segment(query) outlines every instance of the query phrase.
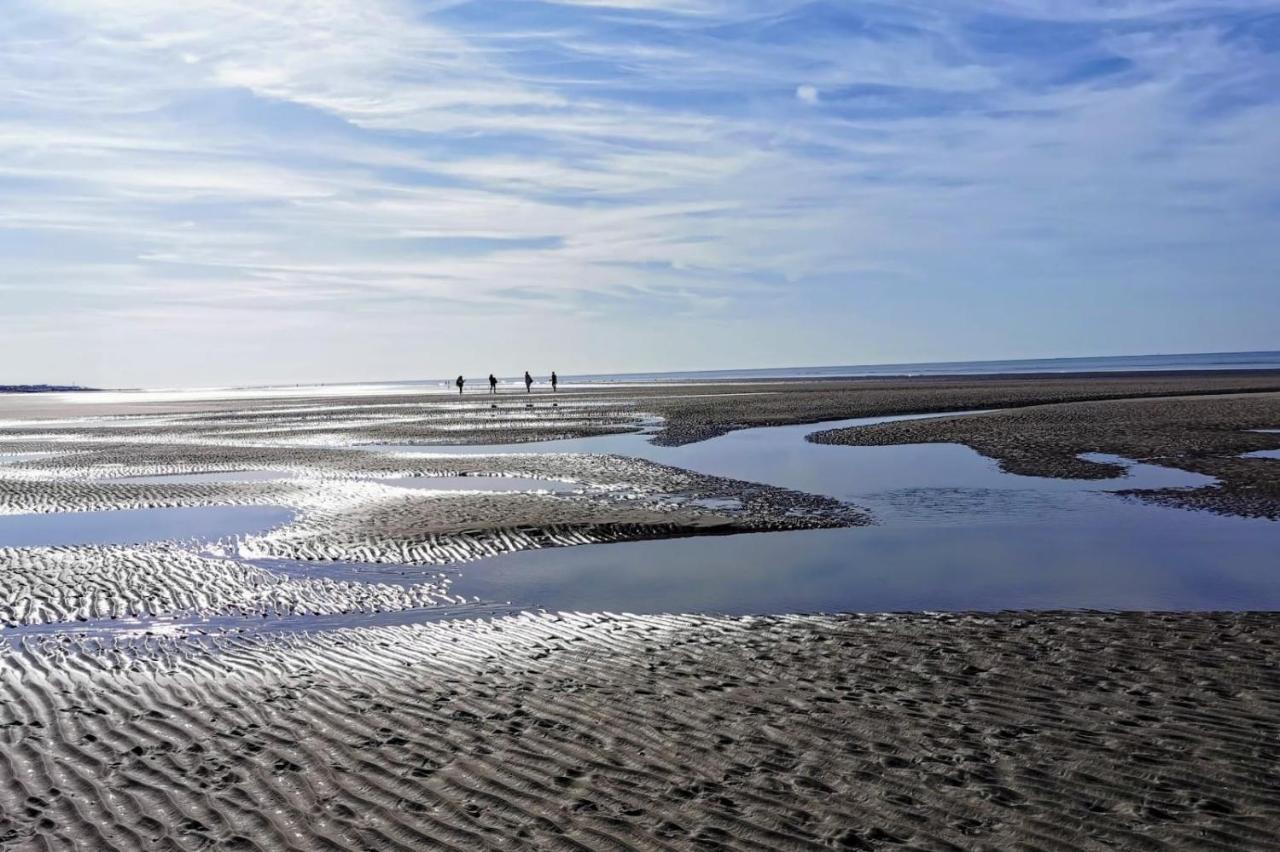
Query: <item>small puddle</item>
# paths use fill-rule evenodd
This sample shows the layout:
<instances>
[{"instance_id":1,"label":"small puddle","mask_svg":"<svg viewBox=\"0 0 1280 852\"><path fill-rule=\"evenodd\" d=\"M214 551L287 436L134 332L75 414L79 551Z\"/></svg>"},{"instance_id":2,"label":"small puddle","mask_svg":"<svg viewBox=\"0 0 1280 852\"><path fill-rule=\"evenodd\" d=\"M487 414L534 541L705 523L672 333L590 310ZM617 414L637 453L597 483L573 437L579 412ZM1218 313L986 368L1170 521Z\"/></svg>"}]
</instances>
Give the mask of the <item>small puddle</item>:
<instances>
[{"instance_id":1,"label":"small puddle","mask_svg":"<svg viewBox=\"0 0 1280 852\"><path fill-rule=\"evenodd\" d=\"M420 565L405 565L385 563L365 563L309 560L269 559L248 559L244 563L295 579L327 579L337 582L397 585L405 588L428 582L449 586L457 573L457 566Z\"/></svg>"},{"instance_id":2,"label":"small puddle","mask_svg":"<svg viewBox=\"0 0 1280 852\"><path fill-rule=\"evenodd\" d=\"M1083 453L1078 456L1083 460L1097 463L1117 465L1127 468L1125 476L1120 479L1094 481L1091 487L1095 490L1105 490L1114 488L1139 489L1197 488L1210 486L1217 482L1215 478L1174 468L1144 463L1118 455L1103 453Z\"/></svg>"},{"instance_id":3,"label":"small puddle","mask_svg":"<svg viewBox=\"0 0 1280 852\"><path fill-rule=\"evenodd\" d=\"M22 452L0 453L0 464L8 464L13 463L50 456L59 455L60 453L53 451L32 451L28 452Z\"/></svg>"},{"instance_id":4,"label":"small puddle","mask_svg":"<svg viewBox=\"0 0 1280 852\"><path fill-rule=\"evenodd\" d=\"M456 620L501 617L518 613L513 607L488 604L464 604L402 610L389 612L349 613L326 615L237 616L185 617L147 619L125 618L24 625L0 628L0 640L16 644L26 637L57 635L91 639L137 638L148 636L174 636L198 638L202 635L226 633L249 634L288 633L366 627L398 626Z\"/></svg>"},{"instance_id":5,"label":"small puddle","mask_svg":"<svg viewBox=\"0 0 1280 852\"><path fill-rule=\"evenodd\" d=\"M439 477L404 477L375 480L383 484L399 487L429 490L456 491L569 493L583 489L581 484L560 481L517 477L477 476L441 476Z\"/></svg>"},{"instance_id":6,"label":"small puddle","mask_svg":"<svg viewBox=\"0 0 1280 852\"><path fill-rule=\"evenodd\" d=\"M735 498L698 498L682 501L682 505L699 507L714 510L727 510L734 511L742 509L742 500Z\"/></svg>"},{"instance_id":7,"label":"small puddle","mask_svg":"<svg viewBox=\"0 0 1280 852\"><path fill-rule=\"evenodd\" d=\"M23 547L133 544L166 540L213 541L230 536L260 533L289 522L294 516L293 510L272 506L203 506L199 507L161 508L0 516L0 547Z\"/></svg>"},{"instance_id":8,"label":"small puddle","mask_svg":"<svg viewBox=\"0 0 1280 852\"><path fill-rule=\"evenodd\" d=\"M1272 450L1265 450L1255 451L1243 454L1243 458L1246 458L1280 459L1280 449L1276 449Z\"/></svg>"},{"instance_id":9,"label":"small puddle","mask_svg":"<svg viewBox=\"0 0 1280 852\"><path fill-rule=\"evenodd\" d=\"M218 471L178 474L162 474L112 478L111 482L131 484L188 484L211 483L233 483L275 481L286 479L293 475L291 472L282 470L241 470L239 471Z\"/></svg>"}]
</instances>

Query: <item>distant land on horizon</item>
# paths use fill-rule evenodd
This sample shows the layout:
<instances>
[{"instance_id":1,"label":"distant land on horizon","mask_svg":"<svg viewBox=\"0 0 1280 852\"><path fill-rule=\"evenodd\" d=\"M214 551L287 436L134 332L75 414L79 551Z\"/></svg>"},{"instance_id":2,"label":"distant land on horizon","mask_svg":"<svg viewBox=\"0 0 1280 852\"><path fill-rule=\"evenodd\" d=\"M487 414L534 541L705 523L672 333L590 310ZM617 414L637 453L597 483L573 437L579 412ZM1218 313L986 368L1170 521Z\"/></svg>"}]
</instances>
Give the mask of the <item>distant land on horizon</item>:
<instances>
[{"instance_id":1,"label":"distant land on horizon","mask_svg":"<svg viewBox=\"0 0 1280 852\"><path fill-rule=\"evenodd\" d=\"M0 393L40 393L63 392L93 392L100 389L73 385L31 384L20 384L18 385L0 385Z\"/></svg>"}]
</instances>

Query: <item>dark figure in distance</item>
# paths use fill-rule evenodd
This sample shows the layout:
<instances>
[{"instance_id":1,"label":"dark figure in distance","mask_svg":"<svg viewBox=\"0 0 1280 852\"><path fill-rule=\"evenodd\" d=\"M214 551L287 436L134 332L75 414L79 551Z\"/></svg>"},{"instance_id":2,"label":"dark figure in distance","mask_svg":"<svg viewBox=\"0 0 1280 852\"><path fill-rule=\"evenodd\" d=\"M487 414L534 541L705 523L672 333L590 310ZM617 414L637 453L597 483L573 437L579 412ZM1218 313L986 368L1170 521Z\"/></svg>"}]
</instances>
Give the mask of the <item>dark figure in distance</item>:
<instances>
[{"instance_id":1,"label":"dark figure in distance","mask_svg":"<svg viewBox=\"0 0 1280 852\"><path fill-rule=\"evenodd\" d=\"M496 394L497 378L491 373L488 378L490 389L491 394Z\"/></svg>"},{"instance_id":2,"label":"dark figure in distance","mask_svg":"<svg viewBox=\"0 0 1280 852\"><path fill-rule=\"evenodd\" d=\"M527 370L524 375L524 381L526 385L526 392L529 393L531 392L531 387L533 380L529 372Z\"/></svg>"},{"instance_id":3,"label":"dark figure in distance","mask_svg":"<svg viewBox=\"0 0 1280 852\"><path fill-rule=\"evenodd\" d=\"M463 376L460 375L456 378L455 383L458 389L460 395L462 395L465 381Z\"/></svg>"},{"instance_id":4,"label":"dark figure in distance","mask_svg":"<svg viewBox=\"0 0 1280 852\"><path fill-rule=\"evenodd\" d=\"M558 379L556 372L552 371L550 378L550 382L554 393L557 389Z\"/></svg>"}]
</instances>

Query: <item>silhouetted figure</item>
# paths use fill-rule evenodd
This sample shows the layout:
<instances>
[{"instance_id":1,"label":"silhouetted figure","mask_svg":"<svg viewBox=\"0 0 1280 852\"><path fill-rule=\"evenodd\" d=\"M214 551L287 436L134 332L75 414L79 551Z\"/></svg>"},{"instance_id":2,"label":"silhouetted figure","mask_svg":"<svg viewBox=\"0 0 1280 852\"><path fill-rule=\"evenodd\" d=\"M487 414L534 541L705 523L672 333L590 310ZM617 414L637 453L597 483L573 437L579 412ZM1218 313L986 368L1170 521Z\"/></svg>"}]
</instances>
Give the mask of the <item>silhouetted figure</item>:
<instances>
[{"instance_id":1,"label":"silhouetted figure","mask_svg":"<svg viewBox=\"0 0 1280 852\"><path fill-rule=\"evenodd\" d=\"M456 378L455 383L458 389L460 395L462 395L465 381L463 376L460 375Z\"/></svg>"},{"instance_id":2,"label":"silhouetted figure","mask_svg":"<svg viewBox=\"0 0 1280 852\"><path fill-rule=\"evenodd\" d=\"M531 394L531 386L533 382L532 376L527 370L524 375L524 380L526 387L526 392Z\"/></svg>"},{"instance_id":3,"label":"silhouetted figure","mask_svg":"<svg viewBox=\"0 0 1280 852\"><path fill-rule=\"evenodd\" d=\"M553 371L550 376L550 381L552 388L553 392L556 392L558 383L558 379L557 375L555 371Z\"/></svg>"},{"instance_id":4,"label":"silhouetted figure","mask_svg":"<svg viewBox=\"0 0 1280 852\"><path fill-rule=\"evenodd\" d=\"M491 394L496 394L497 378L491 373L488 378L490 389Z\"/></svg>"}]
</instances>

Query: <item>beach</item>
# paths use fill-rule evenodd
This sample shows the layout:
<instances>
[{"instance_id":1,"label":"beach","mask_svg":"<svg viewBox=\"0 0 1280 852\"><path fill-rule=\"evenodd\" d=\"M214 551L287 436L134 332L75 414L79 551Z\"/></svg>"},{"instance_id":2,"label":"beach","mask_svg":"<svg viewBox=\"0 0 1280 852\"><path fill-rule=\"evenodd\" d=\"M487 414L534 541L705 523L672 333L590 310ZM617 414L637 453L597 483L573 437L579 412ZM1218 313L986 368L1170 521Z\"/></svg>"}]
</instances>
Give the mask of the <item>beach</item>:
<instances>
[{"instance_id":1,"label":"beach","mask_svg":"<svg viewBox=\"0 0 1280 852\"><path fill-rule=\"evenodd\" d=\"M0 838L8 848L476 849L851 848L1267 848L1274 840L1280 809L1274 766L1280 751L1280 681L1273 660L1280 624L1270 615L1041 615L710 618L558 614L262 639L153 637L113 642L47 638L1 656L0 806L6 815Z\"/></svg>"},{"instance_id":2,"label":"beach","mask_svg":"<svg viewBox=\"0 0 1280 852\"><path fill-rule=\"evenodd\" d=\"M1280 528L1280 373L1218 372L641 383L498 393L410 393L395 387L290 393L0 395L0 846L17 849L732 848L1267 848L1280 830L1280 683L1274 659L1280 620L1271 610L1271 543ZM863 561L859 535L900 535L891 552L933 535L1038 536L1043 522L1063 517L1062 540L1085 538L1109 516L1156 549L1161 530L1187 528L1208 543L1205 561L1166 564L1178 588L1099 586L1099 612L1053 606L1076 589L1029 593L1024 606L888 613L865 609L873 563L833 596L795 605L779 592L733 597L755 572L786 575L788 544L799 561L806 536L838 536L833 552ZM697 578L702 562L680 547L734 542L779 560L705 576L724 588L705 605L640 594L645 575L590 612L556 606L555 587L468 589L495 560L664 545L674 576ZM954 464L958 481L928 480L911 489L843 487L844 455L887 481ZM818 472L786 479L767 463L793 451ZM1035 559L1014 556L1001 584L1049 570ZM596 582L575 556L574 588ZM1209 595L1226 584L1229 562L1235 597Z\"/></svg>"}]
</instances>

